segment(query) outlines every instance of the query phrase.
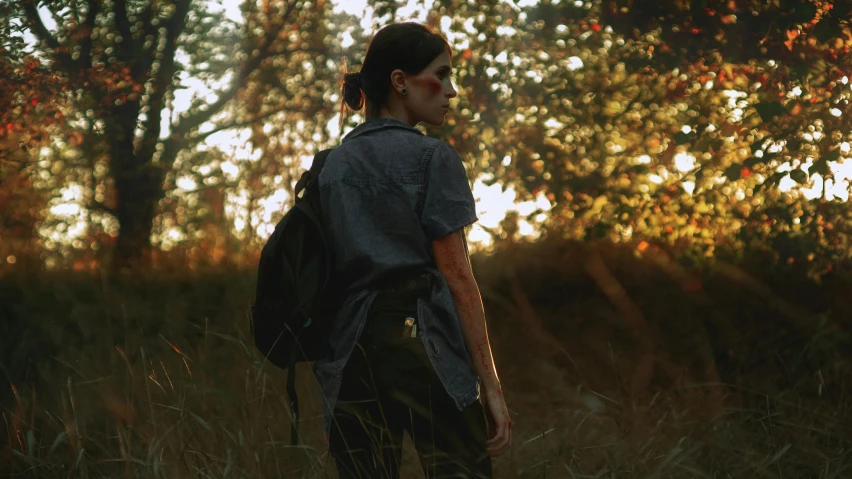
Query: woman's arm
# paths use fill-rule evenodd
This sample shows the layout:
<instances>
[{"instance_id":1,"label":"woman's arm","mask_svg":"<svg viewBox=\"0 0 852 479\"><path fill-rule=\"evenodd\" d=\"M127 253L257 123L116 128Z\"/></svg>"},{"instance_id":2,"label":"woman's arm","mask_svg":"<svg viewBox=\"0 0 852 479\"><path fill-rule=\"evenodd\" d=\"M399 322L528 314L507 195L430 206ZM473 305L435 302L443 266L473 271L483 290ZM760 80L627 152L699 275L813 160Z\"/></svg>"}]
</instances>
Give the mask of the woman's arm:
<instances>
[{"instance_id":1,"label":"woman's arm","mask_svg":"<svg viewBox=\"0 0 852 479\"><path fill-rule=\"evenodd\" d=\"M453 295L460 319L463 334L471 359L473 367L479 377L483 387L489 389L501 389L488 337L485 314L483 305L477 283L473 274L462 229L444 237L433 241L433 251L437 267L445 278Z\"/></svg>"},{"instance_id":2,"label":"woman's arm","mask_svg":"<svg viewBox=\"0 0 852 479\"><path fill-rule=\"evenodd\" d=\"M478 287L472 271L463 230L459 230L451 234L433 241L433 251L437 266L449 284L459 315L463 334L473 367L481 382L481 399L494 432L485 444L489 455L496 456L502 454L510 447L512 422L510 418L494 363L487 332L485 313Z\"/></svg>"}]
</instances>

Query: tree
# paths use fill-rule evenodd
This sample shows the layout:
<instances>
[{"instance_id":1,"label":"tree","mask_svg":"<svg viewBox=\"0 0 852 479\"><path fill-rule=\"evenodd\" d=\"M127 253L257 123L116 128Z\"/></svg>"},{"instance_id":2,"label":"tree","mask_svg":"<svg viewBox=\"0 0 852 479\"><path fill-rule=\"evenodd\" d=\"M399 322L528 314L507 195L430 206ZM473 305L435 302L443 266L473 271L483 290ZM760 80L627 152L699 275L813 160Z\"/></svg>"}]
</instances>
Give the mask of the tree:
<instances>
[{"instance_id":1,"label":"tree","mask_svg":"<svg viewBox=\"0 0 852 479\"><path fill-rule=\"evenodd\" d=\"M0 77L3 81L0 85L0 163L4 167L22 169L26 163L25 156L29 149L43 144L44 136L43 126L54 121L51 110L59 99L63 86L62 79L33 56L25 52L23 46L22 27L11 21L12 8L4 3L0 8Z\"/></svg>"},{"instance_id":2,"label":"tree","mask_svg":"<svg viewBox=\"0 0 852 479\"><path fill-rule=\"evenodd\" d=\"M810 9L803 2L786 2L790 12L762 3L740 8L741 3L669 2L644 11L642 2L552 3L546 1L521 9L494 2L468 7L465 2L441 1L432 24L452 12L460 92L458 107L442 132L468 160L473 177L485 175L515 189L525 201L545 197L553 209L542 227L547 232L580 239L609 238L618 241L662 241L699 257L715 255L720 246L728 254L742 248L743 241L757 233L770 245L776 232L800 230L801 214L783 216L785 225L766 215L781 206L792 213L803 211L797 191L833 176L834 167L849 155L849 89L847 44L852 40L844 13L823 2ZM804 20L804 12L810 12L803 34L792 39L786 35L791 23ZM762 44L750 37L758 26L750 19L755 16L768 23L760 31ZM697 32L690 27L695 12L709 16ZM819 37L808 39L809 32L825 22ZM779 183L786 187L796 183L790 194L778 190ZM842 240L835 253L849 256ZM738 11L739 24L731 18L730 8ZM542 211L533 211L526 220L530 221Z\"/></svg>"},{"instance_id":3,"label":"tree","mask_svg":"<svg viewBox=\"0 0 852 479\"><path fill-rule=\"evenodd\" d=\"M851 259L846 228L848 213L844 204L831 201L826 193L827 185L840 181L835 172L850 156L852 122L849 108L852 35L852 4L844 1L784 0L773 2L740 2L718 1L688 2L640 2L620 1L602 2L601 19L630 41L643 41L648 45L644 52L625 60L632 69L663 72L678 69L688 94L695 90L689 86L698 76L740 97L742 115L727 118L712 129L702 129L681 138L681 142L693 149L721 140L740 147L722 172L729 183L743 185L748 196L732 208L742 223L739 240L769 244L779 260L810 262L819 273L829 270L834 263ZM800 188L821 186L822 191L814 202L778 193L777 187L781 181L798 184Z\"/></svg>"},{"instance_id":4,"label":"tree","mask_svg":"<svg viewBox=\"0 0 852 479\"><path fill-rule=\"evenodd\" d=\"M322 46L309 45L299 33L298 25L314 21L322 14L324 1L313 4L294 1L247 2L242 6L246 21L240 26L196 0L117 0L109 3L97 0L62 0L47 2L24 0L14 12L39 39L38 50L50 67L68 79L68 99L77 114L74 123L86 154L105 159L109 172L100 182L115 193L104 195L112 201L99 201L92 194L89 207L110 213L119 224L114 257L117 268L144 263L159 202L165 195L165 183L181 154L199 144L212 131L249 126L288 108L310 114L310 101L280 103L277 110L245 110L240 104L247 82L261 74L263 65L286 64L301 52L322 50ZM207 99L193 98L190 110L178 116L174 114L175 96L187 74L226 85ZM57 26L53 32L44 21L43 15L50 14Z\"/></svg>"},{"instance_id":5,"label":"tree","mask_svg":"<svg viewBox=\"0 0 852 479\"><path fill-rule=\"evenodd\" d=\"M270 234L275 223L292 201L293 187L310 159L320 150L334 145L340 104L342 58L349 53L342 43L343 31L351 36L353 48L362 49L367 45L363 34L357 27L357 18L343 13L333 13L326 2L318 2L309 7L315 11L310 18L288 32L292 42L302 45L301 49L289 56L263 62L254 76L247 78L241 102L244 111L269 111L271 115L245 129L246 145L257 154L252 160L231 161L234 165L225 201L238 201L240 213L238 235L242 240L241 248L256 246Z\"/></svg>"},{"instance_id":6,"label":"tree","mask_svg":"<svg viewBox=\"0 0 852 479\"><path fill-rule=\"evenodd\" d=\"M4 3L0 7L0 78L4 78L0 85L0 213L0 242L3 246L0 252L0 263L8 259L18 262L25 260L24 252L36 251L36 224L40 220L46 197L35 189L30 178L31 168L28 159L30 152L44 145L47 139L45 125L61 122L61 114L56 111L57 104L61 102L62 79L33 56L23 51L22 26L11 21L11 7Z\"/></svg>"},{"instance_id":7,"label":"tree","mask_svg":"<svg viewBox=\"0 0 852 479\"><path fill-rule=\"evenodd\" d=\"M453 13L455 30L462 38L457 58L460 105L443 130L450 142L470 160L473 177L485 173L493 181L516 187L521 199L549 203L552 211L542 227L555 233L585 240L606 236L621 228L659 230L656 224L644 228L644 220L655 211L661 191L649 178L671 165L678 146L665 141L690 120L685 111L672 108L684 99L676 94L671 75L646 75L628 70L621 58L640 47L623 41L599 24L590 9L570 3L555 5L546 2L524 9L514 9L495 1L480 15L460 2L443 2L442 8ZM525 218L531 222L544 211L538 209Z\"/></svg>"},{"instance_id":8,"label":"tree","mask_svg":"<svg viewBox=\"0 0 852 479\"><path fill-rule=\"evenodd\" d=\"M535 200L541 207L522 218L550 234L573 238L663 242L700 258L738 249L746 242L777 244L778 233L801 238L803 225L830 224L837 241L841 231L831 205L810 209L798 196L779 191L779 183L799 190L832 178L834 167L850 154L848 49L851 38L842 5L804 0L765 3L663 2L665 9L641 2L541 2L521 8L510 2L440 0L426 17L432 28L450 28L460 95L444 127L426 129L452 143L466 160L472 177L516 188L520 200ZM168 43L180 3L138 1L104 5L90 42L78 26L42 32L53 65L76 64L89 56L102 71L92 79L67 66L68 93L76 108L68 145L84 151L75 167L81 172L108 172L87 183L92 211L114 213L121 226L117 247L120 257L132 257L147 245L154 229L185 225L189 215L202 223L208 213L238 205L250 239L275 218L259 218L261 208L273 195L281 201L300 172L300 160L332 142L328 127L339 104L339 65L331 59L350 52L339 43L342 31L350 32L355 41L350 63L357 65L366 45L354 18L333 15L325 2L304 3L249 2L243 7L244 25L238 28L195 3L186 10L184 30ZM173 105L186 75L210 80L227 79L230 86L209 102L197 97L186 115L175 116ZM215 133L245 126L252 160L228 159L226 152L207 152L197 146ZM134 43L149 55L124 61L118 53L129 46L121 36L121 4L131 11ZM376 25L399 19L397 1L372 1ZM74 26L89 21L83 0L79 12L50 5ZM142 34L144 27L156 32L163 49L152 58ZM160 133L150 111L169 113L171 124ZM174 188L178 180L190 177L200 187L190 192ZM116 139L135 124L135 136L120 149ZM171 80L157 86L163 64L172 70ZM37 20L41 11L30 4L21 16ZM133 72L147 61L151 71L143 75ZM131 161L117 154L133 146ZM491 233L505 237L512 232L501 227ZM841 254L847 242L840 239L834 251ZM60 40L73 50L49 47ZM97 91L112 96L98 102Z\"/></svg>"}]
</instances>

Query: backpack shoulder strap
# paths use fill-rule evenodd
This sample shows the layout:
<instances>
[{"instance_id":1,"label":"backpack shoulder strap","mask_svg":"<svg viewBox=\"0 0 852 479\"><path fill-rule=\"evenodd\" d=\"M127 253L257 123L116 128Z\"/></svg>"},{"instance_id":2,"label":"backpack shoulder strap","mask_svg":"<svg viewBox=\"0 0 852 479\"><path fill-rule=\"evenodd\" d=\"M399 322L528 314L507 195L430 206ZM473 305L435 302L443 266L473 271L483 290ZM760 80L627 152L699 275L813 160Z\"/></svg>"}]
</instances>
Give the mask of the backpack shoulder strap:
<instances>
[{"instance_id":1,"label":"backpack shoulder strap","mask_svg":"<svg viewBox=\"0 0 852 479\"><path fill-rule=\"evenodd\" d=\"M317 182L321 171L325 164L328 156L333 149L327 149L321 151L314 156L310 169L304 172L298 181L294 189L295 195L298 199L300 193L310 187L316 180Z\"/></svg>"},{"instance_id":2,"label":"backpack shoulder strap","mask_svg":"<svg viewBox=\"0 0 852 479\"><path fill-rule=\"evenodd\" d=\"M328 156L333 149L327 149L321 151L315 155L314 159L310 168L310 170L312 173L316 170L315 174L317 178L320 172L325 164Z\"/></svg>"}]
</instances>

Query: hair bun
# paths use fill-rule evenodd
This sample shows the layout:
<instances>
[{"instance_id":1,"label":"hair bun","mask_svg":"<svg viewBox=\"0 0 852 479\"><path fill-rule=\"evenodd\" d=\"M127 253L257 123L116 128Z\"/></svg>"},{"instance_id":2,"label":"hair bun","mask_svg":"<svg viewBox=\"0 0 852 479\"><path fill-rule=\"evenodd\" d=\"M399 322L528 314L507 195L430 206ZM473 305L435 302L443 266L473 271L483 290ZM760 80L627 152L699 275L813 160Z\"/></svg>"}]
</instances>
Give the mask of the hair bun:
<instances>
[{"instance_id":1,"label":"hair bun","mask_svg":"<svg viewBox=\"0 0 852 479\"><path fill-rule=\"evenodd\" d=\"M359 72L354 72L344 74L343 98L345 103L353 110L359 110L364 106L363 87L363 75Z\"/></svg>"}]
</instances>

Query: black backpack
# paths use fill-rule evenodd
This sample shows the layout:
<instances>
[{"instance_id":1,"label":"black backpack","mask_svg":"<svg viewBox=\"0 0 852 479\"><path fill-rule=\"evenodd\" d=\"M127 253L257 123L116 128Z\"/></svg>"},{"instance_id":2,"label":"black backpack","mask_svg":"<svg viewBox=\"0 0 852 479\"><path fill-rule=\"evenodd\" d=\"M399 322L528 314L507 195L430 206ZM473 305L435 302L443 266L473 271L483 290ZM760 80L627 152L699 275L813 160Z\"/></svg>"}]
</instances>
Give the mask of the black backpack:
<instances>
[{"instance_id":1,"label":"black backpack","mask_svg":"<svg viewBox=\"0 0 852 479\"><path fill-rule=\"evenodd\" d=\"M331 150L324 150L316 155L309 170L303 173L295 187L295 204L278 223L263 248L259 261L255 302L251 309L251 328L256 347L271 363L288 371L287 390L292 415L291 442L298 445L298 403L295 388L295 366L297 362L314 361L329 354L329 332L339 300L332 276L332 258L325 227L322 219L318 181L319 175Z\"/></svg>"}]
</instances>

